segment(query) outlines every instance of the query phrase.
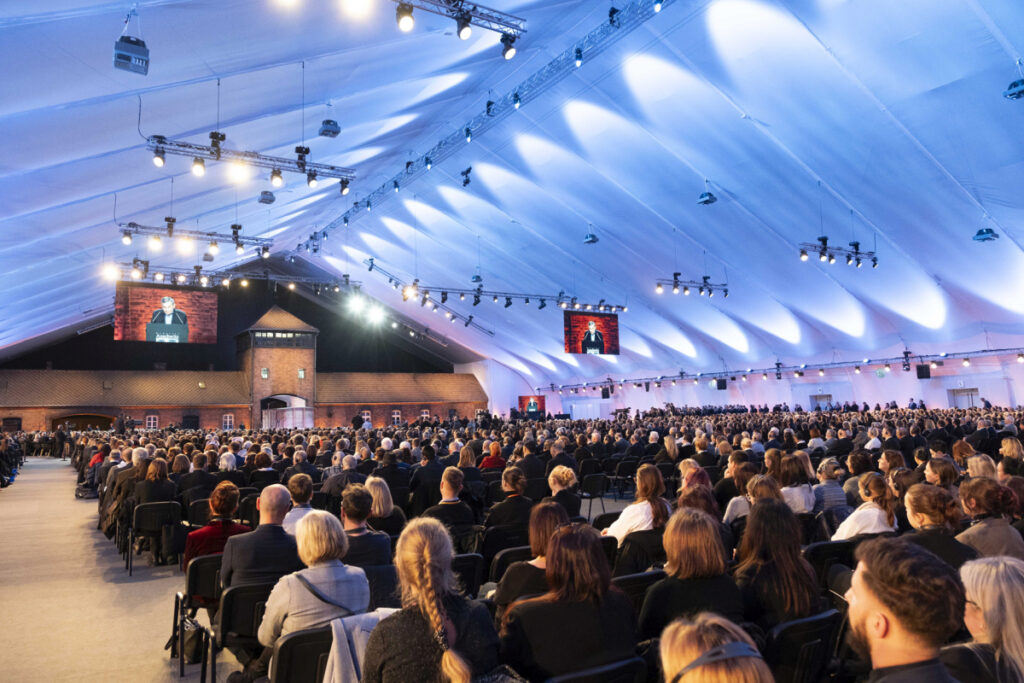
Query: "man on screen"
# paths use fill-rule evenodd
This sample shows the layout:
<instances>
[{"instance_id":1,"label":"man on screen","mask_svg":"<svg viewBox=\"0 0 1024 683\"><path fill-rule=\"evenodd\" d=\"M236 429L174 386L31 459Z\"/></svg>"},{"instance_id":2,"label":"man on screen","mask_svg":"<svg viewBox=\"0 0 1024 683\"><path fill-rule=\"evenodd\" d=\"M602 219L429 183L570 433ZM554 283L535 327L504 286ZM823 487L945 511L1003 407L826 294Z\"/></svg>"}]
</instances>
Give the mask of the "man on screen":
<instances>
[{"instance_id":1,"label":"man on screen","mask_svg":"<svg viewBox=\"0 0 1024 683\"><path fill-rule=\"evenodd\" d=\"M584 335L581 344L581 353L586 354L605 354L604 342L602 333L596 329L596 323L593 319L587 322L587 331Z\"/></svg>"},{"instance_id":2,"label":"man on screen","mask_svg":"<svg viewBox=\"0 0 1024 683\"><path fill-rule=\"evenodd\" d=\"M158 323L180 325L187 325L187 315L182 311L175 309L175 300L169 296L164 296L161 301L161 309L154 311L152 318L151 323Z\"/></svg>"},{"instance_id":3,"label":"man on screen","mask_svg":"<svg viewBox=\"0 0 1024 683\"><path fill-rule=\"evenodd\" d=\"M526 412L530 413L539 411L539 404L536 397L529 397L526 407Z\"/></svg>"}]
</instances>

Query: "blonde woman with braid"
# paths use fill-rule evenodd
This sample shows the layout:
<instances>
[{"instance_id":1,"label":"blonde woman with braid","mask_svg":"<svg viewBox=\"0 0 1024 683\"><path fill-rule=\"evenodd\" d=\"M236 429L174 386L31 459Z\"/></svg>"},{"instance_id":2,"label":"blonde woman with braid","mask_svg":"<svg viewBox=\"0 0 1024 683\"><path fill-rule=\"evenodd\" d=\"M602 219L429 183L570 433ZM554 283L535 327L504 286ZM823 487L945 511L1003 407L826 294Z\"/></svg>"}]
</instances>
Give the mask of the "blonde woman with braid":
<instances>
[{"instance_id":1,"label":"blonde woman with braid","mask_svg":"<svg viewBox=\"0 0 1024 683\"><path fill-rule=\"evenodd\" d=\"M401 592L402 609L379 623L368 638L362 673L362 683L404 683L411 681L434 683L465 683L495 668L498 662L498 640L488 609L457 594L451 565L454 554L451 540L444 525L436 519L421 517L408 523L397 543L395 561Z\"/></svg>"}]
</instances>

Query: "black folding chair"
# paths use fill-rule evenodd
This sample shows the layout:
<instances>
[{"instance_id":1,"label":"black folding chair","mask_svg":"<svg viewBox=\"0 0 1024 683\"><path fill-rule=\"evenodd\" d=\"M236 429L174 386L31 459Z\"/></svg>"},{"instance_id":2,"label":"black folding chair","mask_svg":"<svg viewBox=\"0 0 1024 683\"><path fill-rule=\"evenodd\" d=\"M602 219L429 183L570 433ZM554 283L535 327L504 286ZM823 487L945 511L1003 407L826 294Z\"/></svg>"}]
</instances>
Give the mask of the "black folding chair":
<instances>
[{"instance_id":1,"label":"black folding chair","mask_svg":"<svg viewBox=\"0 0 1024 683\"><path fill-rule=\"evenodd\" d=\"M600 531L609 527L612 523L616 521L621 514L621 510L619 511L607 512L600 515L592 521L593 526Z\"/></svg>"},{"instance_id":2,"label":"black folding chair","mask_svg":"<svg viewBox=\"0 0 1024 683\"><path fill-rule=\"evenodd\" d=\"M666 556L663 545L664 527L655 529L635 531L627 535L623 540L614 564L613 576L622 576L644 572L654 565L663 565L666 560Z\"/></svg>"},{"instance_id":3,"label":"black folding chair","mask_svg":"<svg viewBox=\"0 0 1024 683\"><path fill-rule=\"evenodd\" d=\"M810 544L803 549L802 554L814 570L820 586L825 590L828 586L828 577L830 568L836 564L841 564L851 568L855 567L854 555L855 543L849 539L840 541L829 541Z\"/></svg>"},{"instance_id":4,"label":"black folding chair","mask_svg":"<svg viewBox=\"0 0 1024 683\"><path fill-rule=\"evenodd\" d=\"M246 487L239 487L239 500L241 501L249 495L255 494L259 495L259 490L254 487L244 486Z\"/></svg>"},{"instance_id":5,"label":"black folding chair","mask_svg":"<svg viewBox=\"0 0 1024 683\"><path fill-rule=\"evenodd\" d=\"M635 612L638 617L648 588L656 582L666 577L666 573L661 570L653 571L616 577L612 577L612 583L626 594L633 603Z\"/></svg>"},{"instance_id":6,"label":"black folding chair","mask_svg":"<svg viewBox=\"0 0 1024 683\"><path fill-rule=\"evenodd\" d=\"M598 473L601 471L601 464L596 458L587 458L579 463L579 469L578 476L581 480L590 475Z\"/></svg>"},{"instance_id":7,"label":"black folding chair","mask_svg":"<svg viewBox=\"0 0 1024 683\"><path fill-rule=\"evenodd\" d=\"M824 510L817 515L817 519L824 537L822 540L829 540L835 533L840 525L855 509L847 505Z\"/></svg>"},{"instance_id":8,"label":"black folding chair","mask_svg":"<svg viewBox=\"0 0 1024 683\"><path fill-rule=\"evenodd\" d=\"M455 555L452 561L452 569L458 578L464 596L474 600L483 581L485 564L483 556L477 553Z\"/></svg>"},{"instance_id":9,"label":"black folding chair","mask_svg":"<svg viewBox=\"0 0 1024 683\"><path fill-rule=\"evenodd\" d=\"M535 478L526 480L526 488L524 494L526 497L535 502L539 502L543 498L550 494L550 490L546 478Z\"/></svg>"},{"instance_id":10,"label":"black folding chair","mask_svg":"<svg viewBox=\"0 0 1024 683\"><path fill-rule=\"evenodd\" d=\"M619 495L625 496L625 490L634 483L634 480L638 466L638 462L634 460L623 460L616 465L613 483L616 486L617 494L614 494L617 501Z\"/></svg>"},{"instance_id":11,"label":"black folding chair","mask_svg":"<svg viewBox=\"0 0 1024 683\"><path fill-rule=\"evenodd\" d=\"M647 667L645 661L639 657L634 657L629 659L614 663L548 678L545 683L643 683L647 677Z\"/></svg>"},{"instance_id":12,"label":"black folding chair","mask_svg":"<svg viewBox=\"0 0 1024 683\"><path fill-rule=\"evenodd\" d=\"M255 530L259 523L259 513L256 504L260 494L256 493L241 499L238 507L237 516L241 523L249 525L251 529Z\"/></svg>"},{"instance_id":13,"label":"black folding chair","mask_svg":"<svg viewBox=\"0 0 1024 683\"><path fill-rule=\"evenodd\" d=\"M133 572L134 545L137 538L142 537L149 537L154 551L161 536L163 527L181 523L181 505L176 502L156 502L137 505L134 509L132 515L132 523L129 533L128 544L127 569L131 577Z\"/></svg>"},{"instance_id":14,"label":"black folding chair","mask_svg":"<svg viewBox=\"0 0 1024 683\"><path fill-rule=\"evenodd\" d=\"M218 602L220 592L220 570L222 557L219 553L193 558L186 569L185 590L175 594L174 629L177 635L179 668L179 677L184 676L185 661L184 656L184 638L186 623L197 630L202 628L195 620L197 608Z\"/></svg>"},{"instance_id":15,"label":"black folding chair","mask_svg":"<svg viewBox=\"0 0 1024 683\"><path fill-rule=\"evenodd\" d=\"M328 495L320 491L314 491L311 501L311 508L319 510L327 510Z\"/></svg>"},{"instance_id":16,"label":"black folding chair","mask_svg":"<svg viewBox=\"0 0 1024 683\"><path fill-rule=\"evenodd\" d=\"M838 611L831 609L817 615L781 624L772 629L767 638L763 652L765 660L770 667L777 683L817 683L825 678L825 671L836 643L842 619Z\"/></svg>"},{"instance_id":17,"label":"black folding chair","mask_svg":"<svg viewBox=\"0 0 1024 683\"><path fill-rule=\"evenodd\" d=\"M409 501L409 491L408 487L392 487L390 490L392 496L393 504L400 508L405 509Z\"/></svg>"},{"instance_id":18,"label":"black folding chair","mask_svg":"<svg viewBox=\"0 0 1024 683\"><path fill-rule=\"evenodd\" d=\"M481 542L481 553L484 559L485 565L489 567L495 556L502 550L519 546L528 545L528 531L525 527L505 526L495 526L486 529Z\"/></svg>"},{"instance_id":19,"label":"black folding chair","mask_svg":"<svg viewBox=\"0 0 1024 683\"><path fill-rule=\"evenodd\" d=\"M370 590L370 599L367 611L372 611L381 607L388 607L401 608L397 571L395 565L378 565L361 567L367 578Z\"/></svg>"},{"instance_id":20,"label":"black folding chair","mask_svg":"<svg viewBox=\"0 0 1024 683\"><path fill-rule=\"evenodd\" d=\"M188 518L188 522L190 527L196 528L204 526L209 522L210 514L209 499L201 499L193 502L189 505Z\"/></svg>"},{"instance_id":21,"label":"black folding chair","mask_svg":"<svg viewBox=\"0 0 1024 683\"><path fill-rule=\"evenodd\" d=\"M221 593L218 614L219 623L216 631L210 632L209 653L210 674L212 682L216 683L216 660L218 652L228 647L255 649L260 647L257 635L264 613L266 603L275 583L247 584L229 587ZM201 677L201 683L206 682L206 669L204 666Z\"/></svg>"},{"instance_id":22,"label":"black folding chair","mask_svg":"<svg viewBox=\"0 0 1024 683\"><path fill-rule=\"evenodd\" d=\"M607 479L606 475L599 473L584 476L581 484L579 493L581 500L588 500L588 520L592 513L592 504L595 499L600 501L603 514L605 511L603 496L607 487Z\"/></svg>"},{"instance_id":23,"label":"black folding chair","mask_svg":"<svg viewBox=\"0 0 1024 683\"><path fill-rule=\"evenodd\" d=\"M612 536L602 536L600 539L601 546L609 563L609 568L614 567L617 558L618 548L618 543L616 537Z\"/></svg>"},{"instance_id":24,"label":"black folding chair","mask_svg":"<svg viewBox=\"0 0 1024 683\"><path fill-rule=\"evenodd\" d=\"M489 506L499 502L505 499L507 494L502 488L501 480L487 482L486 502Z\"/></svg>"},{"instance_id":25,"label":"black folding chair","mask_svg":"<svg viewBox=\"0 0 1024 683\"><path fill-rule=\"evenodd\" d=\"M504 549L498 552L494 557L491 563L489 573L489 580L496 583L501 580L505 572L511 564L521 561L528 561L533 558L530 546L527 545Z\"/></svg>"},{"instance_id":26,"label":"black folding chair","mask_svg":"<svg viewBox=\"0 0 1024 683\"><path fill-rule=\"evenodd\" d=\"M817 542L828 540L828 538L823 538L821 532L821 527L814 513L800 513L796 515L801 528L801 533L802 545L806 545Z\"/></svg>"},{"instance_id":27,"label":"black folding chair","mask_svg":"<svg viewBox=\"0 0 1024 683\"><path fill-rule=\"evenodd\" d=\"M278 639L275 643L269 678L272 683L321 683L325 677L328 659L333 643L333 633L331 625L294 632Z\"/></svg>"}]
</instances>

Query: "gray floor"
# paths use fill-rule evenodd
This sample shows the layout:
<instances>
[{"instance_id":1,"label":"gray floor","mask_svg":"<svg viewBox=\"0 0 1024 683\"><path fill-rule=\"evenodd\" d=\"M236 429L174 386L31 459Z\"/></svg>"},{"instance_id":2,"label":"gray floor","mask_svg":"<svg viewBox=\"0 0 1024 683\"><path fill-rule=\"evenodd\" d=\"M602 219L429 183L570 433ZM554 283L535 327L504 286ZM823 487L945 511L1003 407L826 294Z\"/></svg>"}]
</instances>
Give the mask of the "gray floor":
<instances>
[{"instance_id":1,"label":"gray floor","mask_svg":"<svg viewBox=\"0 0 1024 683\"><path fill-rule=\"evenodd\" d=\"M73 495L75 474L67 462L34 457L27 462L13 485L0 492L0 680L16 682L51 681L198 681L198 665L186 667L186 678L178 679L177 666L162 649L171 631L174 594L183 588L184 575L171 567L149 567L143 562L136 563L133 577L129 578L115 546L96 530L96 500L76 500ZM219 658L218 681L239 667L233 657L225 651ZM625 503L607 498L604 503L608 511L621 509ZM600 503L594 505L594 516L600 513Z\"/></svg>"},{"instance_id":2,"label":"gray floor","mask_svg":"<svg viewBox=\"0 0 1024 683\"><path fill-rule=\"evenodd\" d=\"M181 680L163 647L171 631L174 594L183 587L183 573L168 567L137 566L130 579L114 546L96 528L96 500L81 501L73 497L75 474L67 462L33 457L28 461L13 485L0 492L0 680L16 682L43 681L198 681L198 665L185 668L188 675ZM219 658L219 680L238 667L230 653Z\"/></svg>"}]
</instances>

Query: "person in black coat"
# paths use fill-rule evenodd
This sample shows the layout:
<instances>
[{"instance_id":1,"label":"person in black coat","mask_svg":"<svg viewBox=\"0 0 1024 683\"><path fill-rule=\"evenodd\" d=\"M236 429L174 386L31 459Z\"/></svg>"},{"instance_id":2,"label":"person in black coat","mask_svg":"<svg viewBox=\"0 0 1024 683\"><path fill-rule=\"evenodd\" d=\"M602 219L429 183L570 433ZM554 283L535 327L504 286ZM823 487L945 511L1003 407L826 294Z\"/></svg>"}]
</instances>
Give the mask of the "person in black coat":
<instances>
[{"instance_id":1,"label":"person in black coat","mask_svg":"<svg viewBox=\"0 0 1024 683\"><path fill-rule=\"evenodd\" d=\"M570 490L576 485L577 481L575 474L572 469L562 466L554 469L548 476L548 483L553 495L543 498L541 502L554 502L560 504L565 510L569 517L579 516L581 507L581 498Z\"/></svg>"},{"instance_id":2,"label":"person in black coat","mask_svg":"<svg viewBox=\"0 0 1024 683\"><path fill-rule=\"evenodd\" d=\"M506 613L501 634L501 660L529 680L543 680L562 674L599 666L633 657L637 642L636 618L631 601L625 594L611 586L611 572L596 529L585 525L570 525L558 529L551 538L546 559L546 575L550 590L542 596L512 604ZM589 571L579 575L577 567L589 567Z\"/></svg>"},{"instance_id":3,"label":"person in black coat","mask_svg":"<svg viewBox=\"0 0 1024 683\"><path fill-rule=\"evenodd\" d=\"M137 482L134 489L134 496L136 505L157 502L174 502L177 491L174 483L168 480L166 461L158 458L152 461L149 465L146 478Z\"/></svg>"},{"instance_id":4,"label":"person in black coat","mask_svg":"<svg viewBox=\"0 0 1024 683\"><path fill-rule=\"evenodd\" d=\"M384 454L381 465L371 475L383 479L388 485L389 489L393 491L397 488L410 489L410 474L408 469L398 466L395 452L389 451Z\"/></svg>"},{"instance_id":5,"label":"person in black coat","mask_svg":"<svg viewBox=\"0 0 1024 683\"><path fill-rule=\"evenodd\" d=\"M526 442L523 447L525 455L516 464L525 476L526 479L530 479L541 478L545 476L545 464L537 454L537 447L536 442L531 440Z\"/></svg>"},{"instance_id":6,"label":"person in black coat","mask_svg":"<svg viewBox=\"0 0 1024 683\"><path fill-rule=\"evenodd\" d=\"M293 457L293 465L284 471L281 478L281 484L286 485L291 476L301 473L309 475L314 483L320 482L323 473L316 467L307 461L305 451L297 451Z\"/></svg>"},{"instance_id":7,"label":"person in black coat","mask_svg":"<svg viewBox=\"0 0 1024 683\"><path fill-rule=\"evenodd\" d=\"M421 461L418 467L413 470L409 483L409 487L410 491L415 491L422 486L436 486L440 484L445 467L436 460L436 455L433 447L426 445L421 450Z\"/></svg>"},{"instance_id":8,"label":"person in black coat","mask_svg":"<svg viewBox=\"0 0 1024 683\"><path fill-rule=\"evenodd\" d=\"M980 556L977 550L955 539L955 529L961 518L959 505L945 488L926 484L915 484L908 489L904 499L908 521L915 531L904 535L908 541L922 546L939 557L955 569L959 570L964 563Z\"/></svg>"},{"instance_id":9,"label":"person in black coat","mask_svg":"<svg viewBox=\"0 0 1024 683\"><path fill-rule=\"evenodd\" d=\"M553 503L541 503L534 506L531 512L529 526L529 543L533 559L511 563L500 578L492 597L496 606L496 617L499 621L508 606L521 598L546 593L549 589L546 577L546 558L551 538L557 529L568 524L568 517L561 506Z\"/></svg>"},{"instance_id":10,"label":"person in black coat","mask_svg":"<svg viewBox=\"0 0 1024 683\"><path fill-rule=\"evenodd\" d=\"M556 467L563 466L577 472L579 467L577 458L572 455L566 454L561 443L557 441L551 446L551 458L547 463L545 469L545 476L548 476ZM584 451L586 457L590 457L588 451ZM577 454L581 450L577 447Z\"/></svg>"},{"instance_id":11,"label":"person in black coat","mask_svg":"<svg viewBox=\"0 0 1024 683\"><path fill-rule=\"evenodd\" d=\"M533 501L523 495L526 488L526 478L517 465L505 469L502 475L502 489L507 495L505 500L495 504L490 510L485 521L485 527L502 526L512 526L524 529L529 526L530 511L533 506Z\"/></svg>"},{"instance_id":12,"label":"person in black coat","mask_svg":"<svg viewBox=\"0 0 1024 683\"><path fill-rule=\"evenodd\" d=\"M373 502L373 496L363 484L351 484L344 490L341 503L341 518L349 542L349 546L344 558L346 564L361 567L386 565L392 563L391 541L388 534L368 528L367 521L371 513Z\"/></svg>"},{"instance_id":13,"label":"person in black coat","mask_svg":"<svg viewBox=\"0 0 1024 683\"><path fill-rule=\"evenodd\" d=\"M182 475L178 481L178 489L181 493L197 487L212 490L219 482L218 478L207 470L209 462L206 453L196 452L192 458L192 472Z\"/></svg>"},{"instance_id":14,"label":"person in black coat","mask_svg":"<svg viewBox=\"0 0 1024 683\"><path fill-rule=\"evenodd\" d=\"M463 481L462 471L455 467L449 467L444 470L440 484L441 499L439 503L430 507L423 512L423 516L435 518L443 523L450 531L471 526L476 522L471 507L459 499L459 493L462 489Z\"/></svg>"},{"instance_id":15,"label":"person in black coat","mask_svg":"<svg viewBox=\"0 0 1024 683\"><path fill-rule=\"evenodd\" d=\"M220 578L223 588L239 585L277 582L280 577L303 568L303 563L299 560L295 537L288 534L281 525L291 503L291 497L286 487L273 483L262 490L257 505L260 516L260 524L255 531L230 537L225 544L221 562Z\"/></svg>"}]
</instances>

